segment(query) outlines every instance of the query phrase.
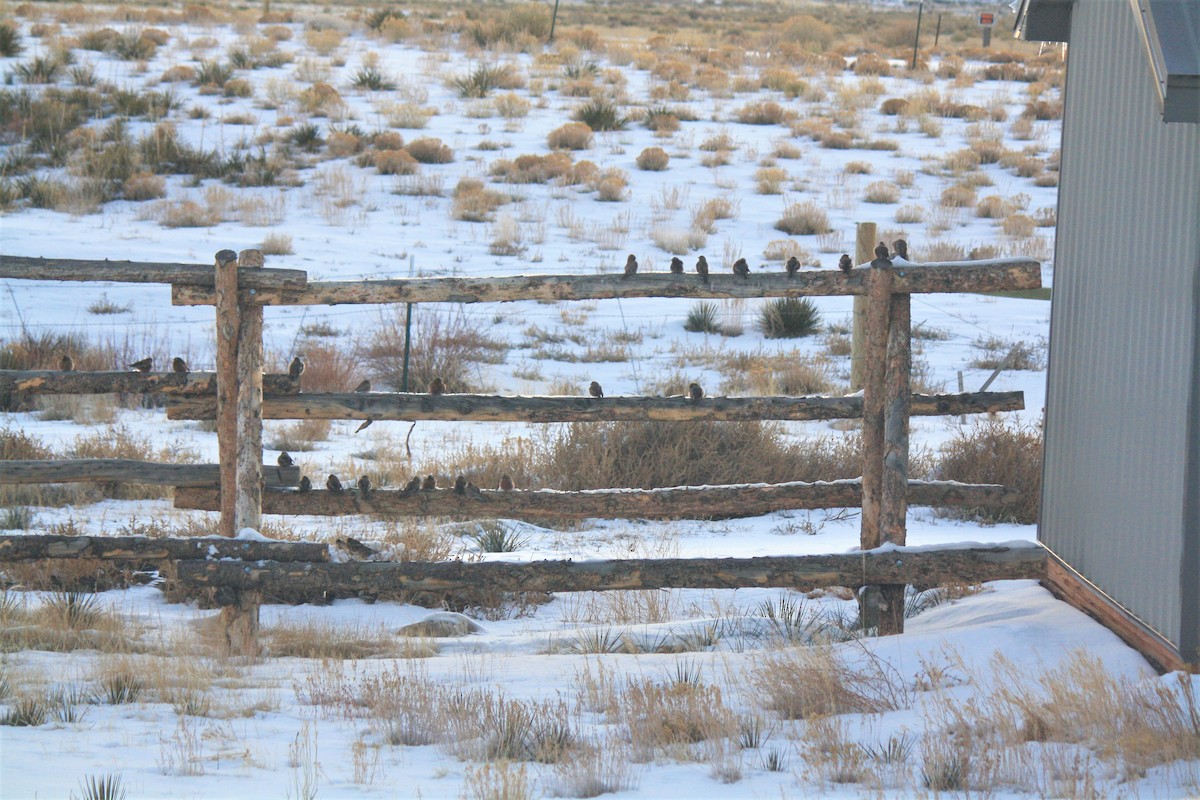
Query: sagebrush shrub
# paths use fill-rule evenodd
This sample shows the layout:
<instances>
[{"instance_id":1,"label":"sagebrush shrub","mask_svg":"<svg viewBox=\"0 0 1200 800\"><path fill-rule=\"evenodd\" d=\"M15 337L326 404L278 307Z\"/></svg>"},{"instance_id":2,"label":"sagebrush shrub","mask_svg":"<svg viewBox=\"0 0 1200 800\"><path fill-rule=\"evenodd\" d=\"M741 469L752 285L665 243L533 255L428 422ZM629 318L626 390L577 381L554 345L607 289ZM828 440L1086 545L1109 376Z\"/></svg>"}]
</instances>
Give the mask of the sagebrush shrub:
<instances>
[{"instance_id":1,"label":"sagebrush shrub","mask_svg":"<svg viewBox=\"0 0 1200 800\"><path fill-rule=\"evenodd\" d=\"M636 162L638 168L647 171L662 171L667 169L669 162L669 156L666 151L659 147L650 147L643 150L637 157Z\"/></svg>"},{"instance_id":2,"label":"sagebrush shrub","mask_svg":"<svg viewBox=\"0 0 1200 800\"><path fill-rule=\"evenodd\" d=\"M979 484L999 484L1016 490L1020 496L1015 504L1002 507L972 507L948 509L947 513L990 523L1011 522L1021 524L1037 523L1040 505L1042 462L1042 431L1035 426L998 420L986 420L972 425L942 447L934 472L937 479Z\"/></svg>"},{"instance_id":3,"label":"sagebrush shrub","mask_svg":"<svg viewBox=\"0 0 1200 800\"><path fill-rule=\"evenodd\" d=\"M582 150L591 147L593 136L593 129L583 122L572 122L563 125L549 133L547 138L548 146L553 149Z\"/></svg>"}]
</instances>

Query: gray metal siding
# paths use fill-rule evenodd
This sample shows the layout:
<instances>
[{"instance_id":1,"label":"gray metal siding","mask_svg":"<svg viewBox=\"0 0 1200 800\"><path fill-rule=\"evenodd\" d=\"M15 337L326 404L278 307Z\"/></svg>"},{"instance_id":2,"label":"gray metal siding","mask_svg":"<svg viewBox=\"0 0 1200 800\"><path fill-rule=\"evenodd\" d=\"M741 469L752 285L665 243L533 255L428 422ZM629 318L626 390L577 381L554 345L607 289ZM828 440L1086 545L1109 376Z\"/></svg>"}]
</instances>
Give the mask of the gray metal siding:
<instances>
[{"instance_id":1,"label":"gray metal siding","mask_svg":"<svg viewBox=\"0 0 1200 800\"><path fill-rule=\"evenodd\" d=\"M1077 0L1073 10L1067 72L1048 385L1043 503L1040 537L1055 552L1113 598L1176 645L1180 644L1184 518L1195 317L1193 286L1200 263L1200 125L1162 123L1152 76L1128 2Z\"/></svg>"}]
</instances>

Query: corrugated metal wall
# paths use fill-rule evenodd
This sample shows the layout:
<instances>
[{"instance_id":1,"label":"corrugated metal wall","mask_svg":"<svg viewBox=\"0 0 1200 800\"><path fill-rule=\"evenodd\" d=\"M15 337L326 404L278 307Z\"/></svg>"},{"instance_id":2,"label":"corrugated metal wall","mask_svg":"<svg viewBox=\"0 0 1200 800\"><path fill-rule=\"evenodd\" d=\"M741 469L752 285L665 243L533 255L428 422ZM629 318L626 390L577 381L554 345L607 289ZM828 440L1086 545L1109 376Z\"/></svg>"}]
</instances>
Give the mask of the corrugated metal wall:
<instances>
[{"instance_id":1,"label":"corrugated metal wall","mask_svg":"<svg viewBox=\"0 0 1200 800\"><path fill-rule=\"evenodd\" d=\"M1077 0L1073 9L1068 60L1051 335L1041 539L1091 581L1178 646L1180 639L1185 488L1195 317L1193 289L1200 258L1200 125L1162 123L1153 83L1129 3L1112 0Z\"/></svg>"}]
</instances>

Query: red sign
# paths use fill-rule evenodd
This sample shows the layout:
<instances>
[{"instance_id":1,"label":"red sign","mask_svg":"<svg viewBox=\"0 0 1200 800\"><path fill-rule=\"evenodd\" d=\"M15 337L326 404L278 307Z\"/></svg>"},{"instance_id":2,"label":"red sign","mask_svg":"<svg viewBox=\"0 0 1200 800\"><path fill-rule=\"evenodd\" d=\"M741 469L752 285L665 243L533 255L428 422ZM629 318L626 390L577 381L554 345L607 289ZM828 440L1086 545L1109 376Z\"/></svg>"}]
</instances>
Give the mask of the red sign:
<instances>
[{"instance_id":1,"label":"red sign","mask_svg":"<svg viewBox=\"0 0 1200 800\"><path fill-rule=\"evenodd\" d=\"M990 26L994 25L994 13L979 13L979 24L982 26Z\"/></svg>"}]
</instances>

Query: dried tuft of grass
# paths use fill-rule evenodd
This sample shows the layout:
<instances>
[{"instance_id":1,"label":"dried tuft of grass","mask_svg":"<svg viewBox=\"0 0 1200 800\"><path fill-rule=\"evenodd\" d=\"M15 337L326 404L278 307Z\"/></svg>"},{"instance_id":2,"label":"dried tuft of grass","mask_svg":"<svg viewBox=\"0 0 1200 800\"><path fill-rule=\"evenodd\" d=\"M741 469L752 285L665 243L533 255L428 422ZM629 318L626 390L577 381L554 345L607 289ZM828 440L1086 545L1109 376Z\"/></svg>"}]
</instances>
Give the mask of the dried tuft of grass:
<instances>
[{"instance_id":1,"label":"dried tuft of grass","mask_svg":"<svg viewBox=\"0 0 1200 800\"><path fill-rule=\"evenodd\" d=\"M1018 423L1009 424L998 420L987 420L974 424L942 447L934 472L936 478L967 483L1000 484L1016 490L1020 496L1016 504L1000 507L946 509L942 512L991 523L1010 522L1021 524L1037 523L1040 506L1042 455L1042 434L1039 428Z\"/></svg>"}]
</instances>

